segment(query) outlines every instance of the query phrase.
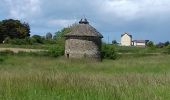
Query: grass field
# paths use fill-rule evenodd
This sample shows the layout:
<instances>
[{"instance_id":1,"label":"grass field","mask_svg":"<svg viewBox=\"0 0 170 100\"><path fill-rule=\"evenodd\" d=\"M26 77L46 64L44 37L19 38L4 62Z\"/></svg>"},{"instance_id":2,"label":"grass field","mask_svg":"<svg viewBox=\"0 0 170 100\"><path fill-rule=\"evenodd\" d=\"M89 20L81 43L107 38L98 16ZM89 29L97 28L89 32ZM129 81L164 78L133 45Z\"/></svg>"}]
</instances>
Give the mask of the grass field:
<instances>
[{"instance_id":1,"label":"grass field","mask_svg":"<svg viewBox=\"0 0 170 100\"><path fill-rule=\"evenodd\" d=\"M146 47L148 48L136 47L128 47L118 46L114 46L116 51L119 53L163 53L165 50L165 48L150 48ZM54 47L57 45L55 44L44 44L30 45L19 45L5 44L0 44L0 48L18 48L33 49L43 49L47 50L52 47Z\"/></svg>"},{"instance_id":2,"label":"grass field","mask_svg":"<svg viewBox=\"0 0 170 100\"><path fill-rule=\"evenodd\" d=\"M56 44L48 44L42 45L44 44L40 45L41 44L34 45L19 45L5 44L0 44L0 48L19 48L32 49L48 49L53 46L56 46Z\"/></svg>"},{"instance_id":3,"label":"grass field","mask_svg":"<svg viewBox=\"0 0 170 100\"><path fill-rule=\"evenodd\" d=\"M145 56L137 57L126 57L120 58L116 60L103 60L103 62L99 63L96 62L94 63L83 60L67 60L63 58L59 58L28 56L30 55L24 56L14 55L2 56L1 54L0 61L0 100L170 100L170 55Z\"/></svg>"}]
</instances>

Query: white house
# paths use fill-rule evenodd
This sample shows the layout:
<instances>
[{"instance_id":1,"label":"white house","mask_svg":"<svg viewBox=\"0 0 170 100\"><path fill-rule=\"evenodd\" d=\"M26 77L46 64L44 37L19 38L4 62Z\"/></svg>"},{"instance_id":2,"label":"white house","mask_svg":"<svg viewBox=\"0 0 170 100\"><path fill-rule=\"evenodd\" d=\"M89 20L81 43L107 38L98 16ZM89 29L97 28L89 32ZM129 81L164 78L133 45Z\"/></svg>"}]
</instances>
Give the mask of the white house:
<instances>
[{"instance_id":1,"label":"white house","mask_svg":"<svg viewBox=\"0 0 170 100\"><path fill-rule=\"evenodd\" d=\"M121 46L132 46L132 35L127 34L129 33L125 33L121 35Z\"/></svg>"},{"instance_id":2,"label":"white house","mask_svg":"<svg viewBox=\"0 0 170 100\"><path fill-rule=\"evenodd\" d=\"M148 40L135 40L131 43L133 43L133 46L142 47L146 47L146 42L147 44Z\"/></svg>"}]
</instances>

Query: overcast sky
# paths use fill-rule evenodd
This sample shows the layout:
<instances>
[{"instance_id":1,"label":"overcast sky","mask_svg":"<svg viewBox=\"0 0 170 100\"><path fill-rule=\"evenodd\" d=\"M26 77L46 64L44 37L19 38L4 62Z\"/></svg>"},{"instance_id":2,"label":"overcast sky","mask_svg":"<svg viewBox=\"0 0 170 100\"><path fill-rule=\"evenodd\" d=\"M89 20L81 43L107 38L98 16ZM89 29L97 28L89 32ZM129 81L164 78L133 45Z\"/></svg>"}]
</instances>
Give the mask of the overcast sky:
<instances>
[{"instance_id":1,"label":"overcast sky","mask_svg":"<svg viewBox=\"0 0 170 100\"><path fill-rule=\"evenodd\" d=\"M133 39L148 39L157 42L163 41L162 42L170 40L170 0L0 0L0 20L6 19L13 18L28 22L31 27L31 35L35 34L44 35L48 32L54 33L55 32L74 23L79 21L81 18L85 17L89 20L90 24L96 28L100 32L104 35L104 39L106 42L115 39L120 42L120 37L123 32L127 32L133 35Z\"/></svg>"}]
</instances>

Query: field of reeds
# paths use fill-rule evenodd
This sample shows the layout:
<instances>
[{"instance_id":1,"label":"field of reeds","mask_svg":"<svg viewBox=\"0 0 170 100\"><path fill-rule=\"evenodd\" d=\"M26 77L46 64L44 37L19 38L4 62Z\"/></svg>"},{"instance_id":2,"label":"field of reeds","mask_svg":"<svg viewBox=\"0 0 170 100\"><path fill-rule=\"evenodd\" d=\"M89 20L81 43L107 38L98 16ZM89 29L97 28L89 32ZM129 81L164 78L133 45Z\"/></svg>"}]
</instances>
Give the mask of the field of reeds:
<instances>
[{"instance_id":1,"label":"field of reeds","mask_svg":"<svg viewBox=\"0 0 170 100\"><path fill-rule=\"evenodd\" d=\"M103 60L103 62L95 62L84 60L68 60L64 58L57 58L41 56L25 55L7 55L0 55L0 100L170 100L170 55L161 55L143 56L123 57L116 60Z\"/></svg>"}]
</instances>

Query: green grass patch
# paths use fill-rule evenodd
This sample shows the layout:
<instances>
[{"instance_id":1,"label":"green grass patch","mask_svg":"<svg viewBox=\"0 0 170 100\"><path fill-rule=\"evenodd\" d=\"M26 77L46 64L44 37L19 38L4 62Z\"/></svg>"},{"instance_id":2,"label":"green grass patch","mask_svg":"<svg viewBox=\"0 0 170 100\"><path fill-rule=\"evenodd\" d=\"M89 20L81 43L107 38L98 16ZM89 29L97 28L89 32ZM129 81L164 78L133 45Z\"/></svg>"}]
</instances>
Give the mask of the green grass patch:
<instances>
[{"instance_id":1,"label":"green grass patch","mask_svg":"<svg viewBox=\"0 0 170 100\"><path fill-rule=\"evenodd\" d=\"M153 53L163 53L164 52L166 48L162 48L150 47L130 47L120 46L116 46L115 48L118 53L131 53L140 54Z\"/></svg>"},{"instance_id":2,"label":"green grass patch","mask_svg":"<svg viewBox=\"0 0 170 100\"><path fill-rule=\"evenodd\" d=\"M156 100L154 99L163 100L170 100L169 90L170 91L170 55L155 55L136 57L131 56L129 57L122 57L116 60L108 60L104 59L103 62L94 62L86 60L69 60L62 57L58 58L50 57L46 56L20 55L10 55L0 55L4 59L3 63L0 63L0 100L71 100L69 99L78 100Z\"/></svg>"},{"instance_id":3,"label":"green grass patch","mask_svg":"<svg viewBox=\"0 0 170 100\"><path fill-rule=\"evenodd\" d=\"M49 45L45 44L41 44L27 45L20 45L6 44L0 44L0 48L19 48L32 49L50 49L48 48L58 45L56 44L47 44Z\"/></svg>"}]
</instances>

